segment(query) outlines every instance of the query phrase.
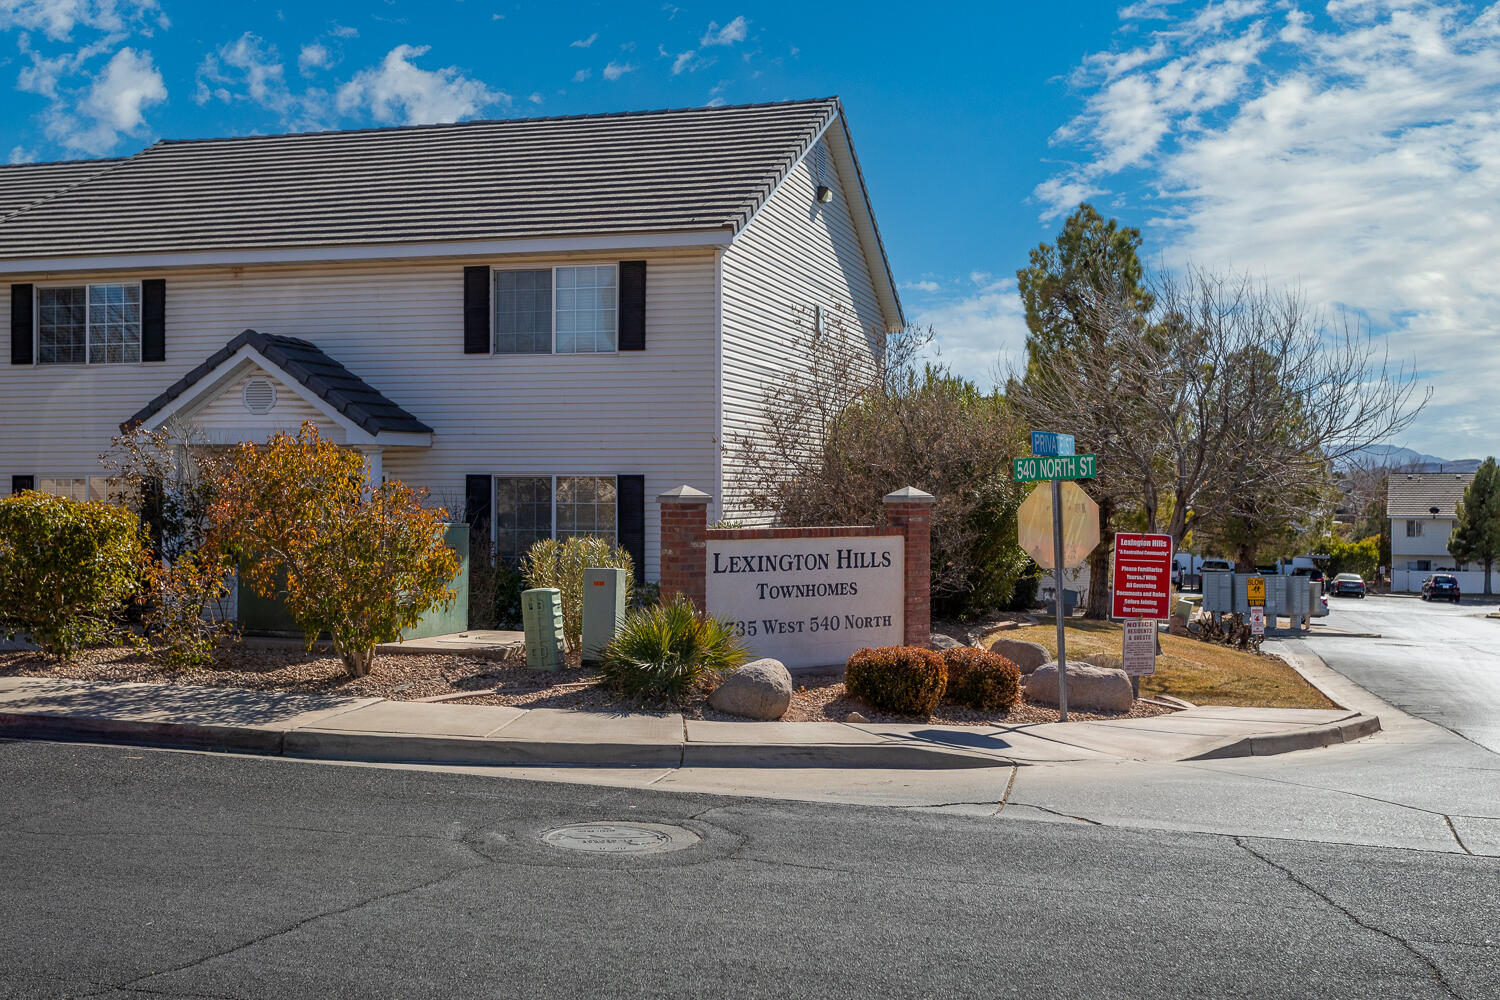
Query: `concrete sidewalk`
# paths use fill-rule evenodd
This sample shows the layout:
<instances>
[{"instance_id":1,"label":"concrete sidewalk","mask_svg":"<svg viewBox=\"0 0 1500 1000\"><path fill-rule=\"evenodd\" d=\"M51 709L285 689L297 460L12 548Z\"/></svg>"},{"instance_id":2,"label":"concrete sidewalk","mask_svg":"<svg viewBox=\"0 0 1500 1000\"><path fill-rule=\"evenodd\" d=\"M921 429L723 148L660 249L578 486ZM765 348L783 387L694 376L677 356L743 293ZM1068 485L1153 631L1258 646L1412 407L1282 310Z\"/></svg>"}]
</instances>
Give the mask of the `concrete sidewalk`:
<instances>
[{"instance_id":1,"label":"concrete sidewalk","mask_svg":"<svg viewBox=\"0 0 1500 1000\"><path fill-rule=\"evenodd\" d=\"M1178 761L1275 754L1350 741L1380 729L1375 715L1340 709L1324 711L1206 707L1150 718L1060 724L962 727L923 725L695 721L673 713L597 713L498 706L455 705L258 692L232 688L144 684L102 684L40 678L0 677L0 736L77 740L234 751L326 760L455 764L627 767L974 768L1065 762Z\"/></svg>"}]
</instances>

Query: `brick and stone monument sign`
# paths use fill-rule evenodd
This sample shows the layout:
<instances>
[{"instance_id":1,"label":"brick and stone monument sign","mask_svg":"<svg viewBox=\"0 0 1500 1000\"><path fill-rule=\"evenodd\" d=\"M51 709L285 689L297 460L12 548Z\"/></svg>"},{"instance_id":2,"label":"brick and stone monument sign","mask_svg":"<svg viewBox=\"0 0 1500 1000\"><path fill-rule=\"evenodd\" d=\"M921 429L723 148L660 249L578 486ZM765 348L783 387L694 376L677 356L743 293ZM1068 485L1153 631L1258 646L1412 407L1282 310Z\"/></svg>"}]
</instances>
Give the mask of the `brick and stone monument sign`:
<instances>
[{"instance_id":1,"label":"brick and stone monument sign","mask_svg":"<svg viewBox=\"0 0 1500 1000\"><path fill-rule=\"evenodd\" d=\"M899 535L858 537L801 538L777 540L707 539L706 605L711 613L733 620L737 634L756 654L781 660L787 667L841 664L857 649L902 644L904 637L904 538Z\"/></svg>"},{"instance_id":2,"label":"brick and stone monument sign","mask_svg":"<svg viewBox=\"0 0 1500 1000\"><path fill-rule=\"evenodd\" d=\"M910 488L886 496L886 524L797 528L707 528L708 495L686 486L661 495L662 539L661 585L663 598L682 592L710 614L733 621L739 638L758 656L774 657L791 669L841 665L860 648L905 644L927 646L930 629L930 495Z\"/></svg>"}]
</instances>

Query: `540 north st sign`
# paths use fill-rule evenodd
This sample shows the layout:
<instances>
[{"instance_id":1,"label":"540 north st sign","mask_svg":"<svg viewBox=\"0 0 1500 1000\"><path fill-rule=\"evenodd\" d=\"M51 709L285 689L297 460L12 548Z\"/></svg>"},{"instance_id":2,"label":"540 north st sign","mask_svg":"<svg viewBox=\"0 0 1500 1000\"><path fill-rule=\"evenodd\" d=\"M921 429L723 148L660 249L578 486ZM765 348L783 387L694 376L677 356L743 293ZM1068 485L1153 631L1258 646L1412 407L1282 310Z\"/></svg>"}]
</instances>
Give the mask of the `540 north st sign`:
<instances>
[{"instance_id":1,"label":"540 north st sign","mask_svg":"<svg viewBox=\"0 0 1500 1000\"><path fill-rule=\"evenodd\" d=\"M1097 478L1097 457L1092 454L1058 456L1031 456L1013 459L1014 478L1018 483L1052 479L1071 480Z\"/></svg>"}]
</instances>

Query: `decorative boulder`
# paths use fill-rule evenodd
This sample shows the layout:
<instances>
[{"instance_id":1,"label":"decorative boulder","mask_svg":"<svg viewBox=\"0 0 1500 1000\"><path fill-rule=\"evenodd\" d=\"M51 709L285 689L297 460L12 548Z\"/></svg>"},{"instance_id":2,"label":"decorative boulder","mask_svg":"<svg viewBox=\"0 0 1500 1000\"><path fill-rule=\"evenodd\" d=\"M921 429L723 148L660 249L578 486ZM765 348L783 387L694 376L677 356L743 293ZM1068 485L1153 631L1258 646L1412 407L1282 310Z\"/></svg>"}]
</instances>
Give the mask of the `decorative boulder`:
<instances>
[{"instance_id":1,"label":"decorative boulder","mask_svg":"<svg viewBox=\"0 0 1500 1000\"><path fill-rule=\"evenodd\" d=\"M1127 712L1133 707L1134 698L1129 677L1123 670L1097 666L1080 661L1069 660L1067 675L1068 703L1070 709L1090 710L1105 712ZM1056 662L1049 662L1035 669L1027 679L1025 691L1029 700L1054 706L1058 704L1058 666Z\"/></svg>"},{"instance_id":2,"label":"decorative boulder","mask_svg":"<svg viewBox=\"0 0 1500 1000\"><path fill-rule=\"evenodd\" d=\"M962 648L965 644L947 635L939 633L931 633L929 645L933 649L939 651L956 648Z\"/></svg>"},{"instance_id":3,"label":"decorative boulder","mask_svg":"<svg viewBox=\"0 0 1500 1000\"><path fill-rule=\"evenodd\" d=\"M711 706L720 711L757 720L777 720L784 715L791 702L793 686L790 674L780 661L770 658L763 658L748 663L727 676L723 682L714 690L709 699Z\"/></svg>"},{"instance_id":4,"label":"decorative boulder","mask_svg":"<svg viewBox=\"0 0 1500 1000\"><path fill-rule=\"evenodd\" d=\"M1015 663L1023 675L1027 675L1052 659L1045 647L1033 642L1004 638L996 638L990 647L992 651L1001 655Z\"/></svg>"}]
</instances>

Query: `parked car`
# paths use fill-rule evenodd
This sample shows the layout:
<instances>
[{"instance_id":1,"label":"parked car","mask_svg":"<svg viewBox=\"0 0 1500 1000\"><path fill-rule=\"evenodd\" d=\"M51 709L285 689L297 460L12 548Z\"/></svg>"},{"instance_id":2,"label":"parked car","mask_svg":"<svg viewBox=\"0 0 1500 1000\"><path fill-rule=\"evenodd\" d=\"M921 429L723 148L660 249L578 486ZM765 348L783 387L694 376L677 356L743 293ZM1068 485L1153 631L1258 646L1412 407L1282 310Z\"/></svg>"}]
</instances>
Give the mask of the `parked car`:
<instances>
[{"instance_id":1,"label":"parked car","mask_svg":"<svg viewBox=\"0 0 1500 1000\"><path fill-rule=\"evenodd\" d=\"M1431 574L1423 581L1421 591L1422 599L1427 601L1438 600L1449 600L1456 604L1460 603L1461 594L1459 582L1452 574Z\"/></svg>"},{"instance_id":2,"label":"parked car","mask_svg":"<svg viewBox=\"0 0 1500 1000\"><path fill-rule=\"evenodd\" d=\"M1324 573L1321 569L1314 567L1297 567L1292 571L1291 576L1305 577L1313 581L1326 582L1326 578Z\"/></svg>"},{"instance_id":3,"label":"parked car","mask_svg":"<svg viewBox=\"0 0 1500 1000\"><path fill-rule=\"evenodd\" d=\"M1328 591L1335 596L1352 596L1362 598L1366 596L1366 584L1360 575L1352 573L1340 573L1334 579Z\"/></svg>"},{"instance_id":4,"label":"parked car","mask_svg":"<svg viewBox=\"0 0 1500 1000\"><path fill-rule=\"evenodd\" d=\"M1200 568L1200 572L1205 572L1219 570L1234 570L1234 562L1222 559L1204 559Z\"/></svg>"}]
</instances>

